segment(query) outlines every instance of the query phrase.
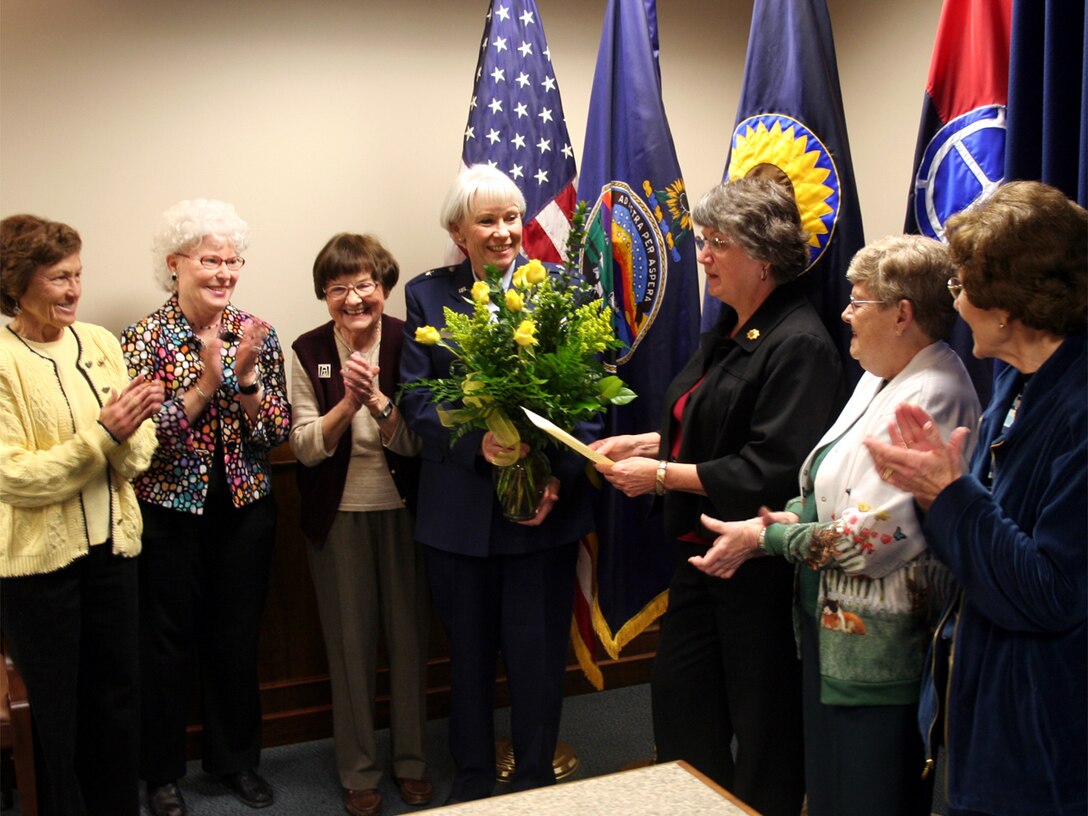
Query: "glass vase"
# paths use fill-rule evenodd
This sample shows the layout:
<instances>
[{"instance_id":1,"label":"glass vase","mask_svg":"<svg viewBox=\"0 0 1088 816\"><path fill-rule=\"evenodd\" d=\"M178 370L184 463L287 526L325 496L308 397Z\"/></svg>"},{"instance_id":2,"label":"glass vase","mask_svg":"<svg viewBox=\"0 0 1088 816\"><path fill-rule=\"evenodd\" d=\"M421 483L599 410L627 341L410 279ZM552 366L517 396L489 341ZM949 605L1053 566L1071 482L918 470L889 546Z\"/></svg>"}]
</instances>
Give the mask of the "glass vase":
<instances>
[{"instance_id":1,"label":"glass vase","mask_svg":"<svg viewBox=\"0 0 1088 816\"><path fill-rule=\"evenodd\" d=\"M493 466L493 482L505 518L512 521L522 521L530 519L535 515L551 474L549 461L543 453L533 449L527 456L508 466Z\"/></svg>"}]
</instances>

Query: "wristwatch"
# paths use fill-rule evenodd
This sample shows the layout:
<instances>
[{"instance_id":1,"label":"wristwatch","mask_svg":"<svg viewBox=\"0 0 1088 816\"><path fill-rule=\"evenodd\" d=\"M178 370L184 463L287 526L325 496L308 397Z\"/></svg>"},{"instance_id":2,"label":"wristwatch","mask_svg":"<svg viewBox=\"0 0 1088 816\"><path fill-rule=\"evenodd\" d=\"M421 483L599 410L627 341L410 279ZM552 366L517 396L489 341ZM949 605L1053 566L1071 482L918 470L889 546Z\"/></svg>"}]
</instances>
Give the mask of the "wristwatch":
<instances>
[{"instance_id":1,"label":"wristwatch","mask_svg":"<svg viewBox=\"0 0 1088 816\"><path fill-rule=\"evenodd\" d=\"M247 395L254 395L260 390L260 381L259 377L254 380L254 382L248 385L244 385L239 382L238 391L240 394Z\"/></svg>"},{"instance_id":2,"label":"wristwatch","mask_svg":"<svg viewBox=\"0 0 1088 816\"><path fill-rule=\"evenodd\" d=\"M658 463L655 476L655 491L656 495L661 496L665 495L666 491L665 480L667 468L668 460L660 460Z\"/></svg>"},{"instance_id":3,"label":"wristwatch","mask_svg":"<svg viewBox=\"0 0 1088 816\"><path fill-rule=\"evenodd\" d=\"M394 408L394 403L392 399L389 399L386 405L379 413L374 415L374 418L379 421L385 420L392 415Z\"/></svg>"}]
</instances>

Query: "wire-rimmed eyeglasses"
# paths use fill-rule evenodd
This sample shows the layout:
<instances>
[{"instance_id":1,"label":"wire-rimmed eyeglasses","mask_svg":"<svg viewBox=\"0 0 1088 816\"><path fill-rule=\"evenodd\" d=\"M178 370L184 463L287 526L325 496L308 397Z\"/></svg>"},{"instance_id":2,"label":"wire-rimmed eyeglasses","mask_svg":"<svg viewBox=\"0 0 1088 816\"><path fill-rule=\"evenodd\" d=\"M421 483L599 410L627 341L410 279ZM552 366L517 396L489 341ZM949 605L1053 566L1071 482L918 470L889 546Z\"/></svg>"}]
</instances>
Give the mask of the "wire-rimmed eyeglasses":
<instances>
[{"instance_id":1,"label":"wire-rimmed eyeglasses","mask_svg":"<svg viewBox=\"0 0 1088 816\"><path fill-rule=\"evenodd\" d=\"M962 283L958 277L953 276L948 279L947 284L947 288L953 299L957 299L963 291L964 287Z\"/></svg>"},{"instance_id":2,"label":"wire-rimmed eyeglasses","mask_svg":"<svg viewBox=\"0 0 1088 816\"><path fill-rule=\"evenodd\" d=\"M881 304L885 301L877 300L871 300L857 299L851 294L848 299L848 303L847 308L854 310L860 305L869 304Z\"/></svg>"},{"instance_id":3,"label":"wire-rimmed eyeglasses","mask_svg":"<svg viewBox=\"0 0 1088 816\"><path fill-rule=\"evenodd\" d=\"M242 268L245 263L245 259L237 256L229 258L223 258L217 255L205 255L198 258L184 253L176 253L182 257L198 261L205 269L213 270L218 269L220 265L225 265L230 271L236 271Z\"/></svg>"},{"instance_id":4,"label":"wire-rimmed eyeglasses","mask_svg":"<svg viewBox=\"0 0 1088 816\"><path fill-rule=\"evenodd\" d=\"M733 243L726 239L717 236L706 238L699 236L695 236L695 244L697 251L701 253L705 248L709 247L716 251L724 251L733 246Z\"/></svg>"},{"instance_id":5,"label":"wire-rimmed eyeglasses","mask_svg":"<svg viewBox=\"0 0 1088 816\"><path fill-rule=\"evenodd\" d=\"M345 299L349 292L354 292L361 298L365 297L374 292L377 287L377 283L372 280L367 280L347 285L339 284L326 287L324 291L327 299L337 301Z\"/></svg>"}]
</instances>

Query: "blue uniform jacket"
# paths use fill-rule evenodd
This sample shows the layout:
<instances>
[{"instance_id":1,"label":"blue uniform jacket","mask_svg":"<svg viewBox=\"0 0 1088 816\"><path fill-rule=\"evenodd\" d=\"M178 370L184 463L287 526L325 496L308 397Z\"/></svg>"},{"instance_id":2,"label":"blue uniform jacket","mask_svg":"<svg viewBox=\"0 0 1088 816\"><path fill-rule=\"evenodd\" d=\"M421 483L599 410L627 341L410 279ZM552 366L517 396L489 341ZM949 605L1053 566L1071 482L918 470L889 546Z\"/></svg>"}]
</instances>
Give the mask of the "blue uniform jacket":
<instances>
[{"instance_id":1,"label":"blue uniform jacket","mask_svg":"<svg viewBox=\"0 0 1088 816\"><path fill-rule=\"evenodd\" d=\"M496 503L491 466L479 454L483 431L471 431L451 446L449 431L441 425L428 390L420 388L404 391L397 402L402 414L423 442L416 531L416 539L429 546L462 555L479 556L533 552L578 540L593 529L589 485L584 474L585 460L575 453L548 448L547 454L554 474L560 481L559 499L542 525L533 528L504 520ZM475 279L469 262L431 270L411 280L405 287L407 315L400 379L406 383L421 379L448 376L454 358L447 349L414 342L415 329L425 325L444 327L444 306L465 314L472 314L470 291ZM600 431L600 424L580 426L574 433L587 441Z\"/></svg>"},{"instance_id":2,"label":"blue uniform jacket","mask_svg":"<svg viewBox=\"0 0 1088 816\"><path fill-rule=\"evenodd\" d=\"M949 567L964 590L958 616L948 615L954 647L945 724L938 719L938 690L947 680L947 639L936 638L923 686L919 717L929 753L944 729L947 734L949 801L953 807L1009 816L1084 813L1088 804L1088 538L1088 360L1084 335L1069 336L1026 384L1014 424L1003 434L1003 423L1024 376L1010 366L997 377L992 401L984 414L969 473L941 491L927 515L925 528L931 549ZM992 492L984 485L992 471Z\"/></svg>"}]
</instances>

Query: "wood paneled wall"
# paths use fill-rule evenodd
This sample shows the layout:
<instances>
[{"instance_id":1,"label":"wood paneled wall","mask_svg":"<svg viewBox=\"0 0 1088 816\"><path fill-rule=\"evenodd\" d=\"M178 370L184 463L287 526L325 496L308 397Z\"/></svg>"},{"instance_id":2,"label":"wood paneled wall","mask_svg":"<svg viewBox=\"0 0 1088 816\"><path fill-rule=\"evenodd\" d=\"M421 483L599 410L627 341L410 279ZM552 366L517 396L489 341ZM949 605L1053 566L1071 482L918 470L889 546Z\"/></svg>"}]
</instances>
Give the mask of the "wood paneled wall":
<instances>
[{"instance_id":1,"label":"wood paneled wall","mask_svg":"<svg viewBox=\"0 0 1088 816\"><path fill-rule=\"evenodd\" d=\"M267 605L262 626L259 674L261 686L263 718L263 745L280 745L331 737L331 700L325 653L303 537L299 525L301 506L295 480L295 460L286 444L273 452L273 487L279 507L279 524ZM601 664L606 689L647 682L659 632L655 624L627 647L619 660L606 660ZM432 618L428 670L427 701L429 718L442 718L449 713L449 648L440 624ZM189 758L199 757L201 726L199 691L195 683L188 726ZM382 657L379 667L376 719L379 728L388 726L388 673ZM566 695L596 692L584 677L570 652L566 677ZM507 706L510 699L501 662L496 668L496 706Z\"/></svg>"}]
</instances>

